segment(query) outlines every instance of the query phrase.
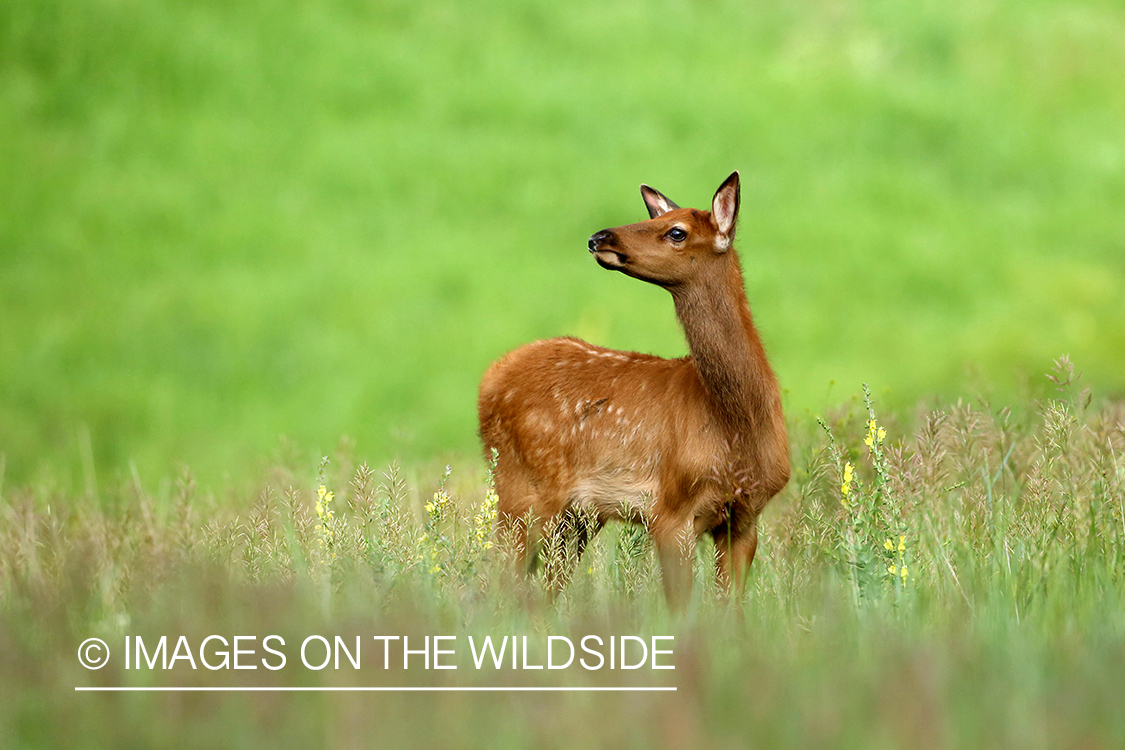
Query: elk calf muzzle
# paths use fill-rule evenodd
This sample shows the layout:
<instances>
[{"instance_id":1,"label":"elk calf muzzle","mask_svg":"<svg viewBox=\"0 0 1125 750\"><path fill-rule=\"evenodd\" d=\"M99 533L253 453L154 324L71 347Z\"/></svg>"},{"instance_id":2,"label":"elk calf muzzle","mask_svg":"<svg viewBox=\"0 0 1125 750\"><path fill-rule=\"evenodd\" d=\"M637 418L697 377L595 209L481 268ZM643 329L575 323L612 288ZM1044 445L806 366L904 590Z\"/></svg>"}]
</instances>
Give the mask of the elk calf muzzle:
<instances>
[{"instance_id":1,"label":"elk calf muzzle","mask_svg":"<svg viewBox=\"0 0 1125 750\"><path fill-rule=\"evenodd\" d=\"M603 230L596 233L589 239L588 246L591 253L608 246L612 246L616 245L616 235L610 230Z\"/></svg>"}]
</instances>

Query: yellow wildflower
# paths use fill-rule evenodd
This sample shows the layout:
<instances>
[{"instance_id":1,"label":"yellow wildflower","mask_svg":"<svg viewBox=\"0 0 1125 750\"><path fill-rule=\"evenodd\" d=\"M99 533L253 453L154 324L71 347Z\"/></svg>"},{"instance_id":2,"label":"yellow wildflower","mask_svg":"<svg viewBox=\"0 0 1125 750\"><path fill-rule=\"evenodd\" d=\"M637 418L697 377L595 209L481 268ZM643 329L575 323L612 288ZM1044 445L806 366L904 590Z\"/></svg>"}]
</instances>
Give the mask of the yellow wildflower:
<instances>
[{"instance_id":1,"label":"yellow wildflower","mask_svg":"<svg viewBox=\"0 0 1125 750\"><path fill-rule=\"evenodd\" d=\"M493 487L489 486L484 499L475 518L475 534L477 542L481 544L482 550L489 550L492 546L491 541L486 541L486 537L489 536L496 519L497 513L496 507L498 499Z\"/></svg>"},{"instance_id":2,"label":"yellow wildflower","mask_svg":"<svg viewBox=\"0 0 1125 750\"><path fill-rule=\"evenodd\" d=\"M900 535L898 547L898 552L903 553L905 549L905 535Z\"/></svg>"},{"instance_id":3,"label":"yellow wildflower","mask_svg":"<svg viewBox=\"0 0 1125 750\"><path fill-rule=\"evenodd\" d=\"M889 551L892 551L894 547L890 539L887 539L884 543L884 548Z\"/></svg>"},{"instance_id":4,"label":"yellow wildflower","mask_svg":"<svg viewBox=\"0 0 1125 750\"><path fill-rule=\"evenodd\" d=\"M864 444L869 448L873 449L877 445L881 445L887 435L885 429L879 427L874 419L868 420L868 433L864 440Z\"/></svg>"},{"instance_id":5,"label":"yellow wildflower","mask_svg":"<svg viewBox=\"0 0 1125 750\"><path fill-rule=\"evenodd\" d=\"M319 485L317 489L317 499L315 505L315 509L318 522L315 526L315 530L319 547L329 553L331 559L335 559L336 555L331 548L334 544L335 529L334 522L334 512L330 504L334 496L332 492L328 491L324 485Z\"/></svg>"},{"instance_id":6,"label":"yellow wildflower","mask_svg":"<svg viewBox=\"0 0 1125 750\"><path fill-rule=\"evenodd\" d=\"M848 506L848 496L850 493L851 484L853 479L853 467L850 463L846 463L844 468L843 477L843 481L841 485L841 492L843 496L841 503L845 508Z\"/></svg>"}]
</instances>

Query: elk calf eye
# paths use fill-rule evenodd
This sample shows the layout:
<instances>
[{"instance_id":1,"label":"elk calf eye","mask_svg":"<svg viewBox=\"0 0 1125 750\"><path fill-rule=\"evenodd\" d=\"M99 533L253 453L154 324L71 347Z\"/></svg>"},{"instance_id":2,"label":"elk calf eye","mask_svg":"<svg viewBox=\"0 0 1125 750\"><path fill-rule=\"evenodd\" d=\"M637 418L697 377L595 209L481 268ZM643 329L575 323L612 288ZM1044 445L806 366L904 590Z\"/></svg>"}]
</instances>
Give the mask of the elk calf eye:
<instances>
[{"instance_id":1,"label":"elk calf eye","mask_svg":"<svg viewBox=\"0 0 1125 750\"><path fill-rule=\"evenodd\" d=\"M675 227L668 231L666 236L673 241L677 242L681 242L685 239L687 235L686 231L679 227Z\"/></svg>"}]
</instances>

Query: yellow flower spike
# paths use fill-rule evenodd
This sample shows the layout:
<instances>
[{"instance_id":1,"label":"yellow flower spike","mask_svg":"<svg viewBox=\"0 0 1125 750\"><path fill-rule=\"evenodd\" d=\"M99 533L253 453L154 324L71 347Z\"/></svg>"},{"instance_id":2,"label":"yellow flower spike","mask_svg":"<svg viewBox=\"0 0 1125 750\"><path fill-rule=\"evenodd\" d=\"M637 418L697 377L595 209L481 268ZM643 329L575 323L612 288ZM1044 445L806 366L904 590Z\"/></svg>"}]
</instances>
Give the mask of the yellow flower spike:
<instances>
[{"instance_id":1,"label":"yellow flower spike","mask_svg":"<svg viewBox=\"0 0 1125 750\"><path fill-rule=\"evenodd\" d=\"M886 435L886 431L879 427L874 419L868 420L868 432L864 442L867 447L873 449L876 444L881 444Z\"/></svg>"},{"instance_id":2,"label":"yellow flower spike","mask_svg":"<svg viewBox=\"0 0 1125 750\"><path fill-rule=\"evenodd\" d=\"M887 539L884 543L884 548L889 551L893 550L893 545L890 539Z\"/></svg>"},{"instance_id":3,"label":"yellow flower spike","mask_svg":"<svg viewBox=\"0 0 1125 750\"><path fill-rule=\"evenodd\" d=\"M898 552L902 553L905 549L905 535L900 535L899 543L898 548Z\"/></svg>"},{"instance_id":4,"label":"yellow flower spike","mask_svg":"<svg viewBox=\"0 0 1125 750\"><path fill-rule=\"evenodd\" d=\"M850 463L846 463L844 468L843 477L843 481L841 485L841 492L844 497L842 500L842 504L847 508L847 497L850 493L850 487L853 477L853 467Z\"/></svg>"},{"instance_id":5,"label":"yellow flower spike","mask_svg":"<svg viewBox=\"0 0 1125 750\"><path fill-rule=\"evenodd\" d=\"M326 487L323 485L319 485L317 492L319 500L323 500L326 494Z\"/></svg>"},{"instance_id":6,"label":"yellow flower spike","mask_svg":"<svg viewBox=\"0 0 1125 750\"><path fill-rule=\"evenodd\" d=\"M909 576L907 567L904 565L901 569L900 574L902 581L905 582Z\"/></svg>"}]
</instances>

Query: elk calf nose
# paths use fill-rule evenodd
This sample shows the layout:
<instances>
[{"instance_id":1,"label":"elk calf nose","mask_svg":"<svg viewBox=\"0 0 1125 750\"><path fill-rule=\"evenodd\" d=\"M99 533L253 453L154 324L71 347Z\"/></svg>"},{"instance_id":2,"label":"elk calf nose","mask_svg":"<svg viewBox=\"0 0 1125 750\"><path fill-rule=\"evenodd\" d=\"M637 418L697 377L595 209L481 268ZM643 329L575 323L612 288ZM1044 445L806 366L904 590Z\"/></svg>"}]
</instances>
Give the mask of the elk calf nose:
<instances>
[{"instance_id":1,"label":"elk calf nose","mask_svg":"<svg viewBox=\"0 0 1125 750\"><path fill-rule=\"evenodd\" d=\"M600 247L616 245L616 237L611 230L602 230L593 235L589 240L588 245L590 252L596 252Z\"/></svg>"}]
</instances>

